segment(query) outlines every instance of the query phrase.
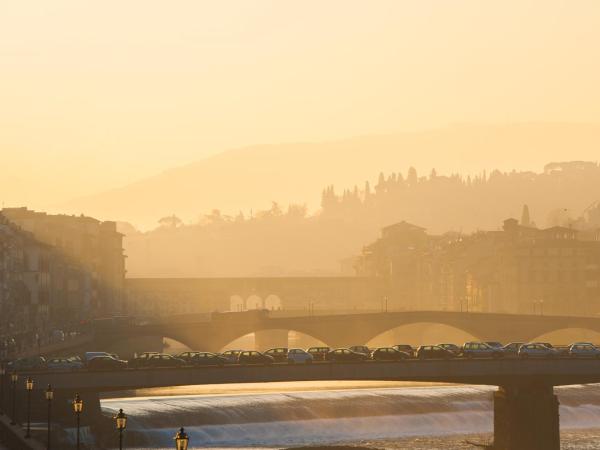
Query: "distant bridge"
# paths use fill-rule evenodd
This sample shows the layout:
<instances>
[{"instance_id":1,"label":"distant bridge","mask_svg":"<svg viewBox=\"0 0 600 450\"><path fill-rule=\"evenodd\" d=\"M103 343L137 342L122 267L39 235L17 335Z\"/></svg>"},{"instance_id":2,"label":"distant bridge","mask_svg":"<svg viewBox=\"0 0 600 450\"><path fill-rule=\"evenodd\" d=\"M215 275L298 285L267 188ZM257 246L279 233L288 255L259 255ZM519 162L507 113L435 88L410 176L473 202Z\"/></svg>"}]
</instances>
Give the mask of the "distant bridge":
<instances>
[{"instance_id":1,"label":"distant bridge","mask_svg":"<svg viewBox=\"0 0 600 450\"><path fill-rule=\"evenodd\" d=\"M465 332L480 340L488 341L492 340L522 342L528 342L546 333L571 328L580 328L600 332L600 318L586 317L552 316L436 311L418 311L294 316L288 317L266 311L249 311L238 313L216 313L211 315L209 320L191 321L184 316L165 318L159 323L110 329L96 335L97 348L117 340L122 342L134 337L166 337L180 342L191 348L212 351L219 351L235 340L248 334L268 330L281 330L301 332L319 340L332 347L341 347L353 345L365 344L381 334L400 326L421 323L443 324Z\"/></svg>"},{"instance_id":2,"label":"distant bridge","mask_svg":"<svg viewBox=\"0 0 600 450\"><path fill-rule=\"evenodd\" d=\"M236 277L194 278L126 278L126 286L129 312L136 315L145 315L174 314L188 312L239 311L254 309L307 309L312 305L317 309L369 309L380 305L384 294L382 281L371 277L361 277L339 276L337 277Z\"/></svg>"}]
</instances>

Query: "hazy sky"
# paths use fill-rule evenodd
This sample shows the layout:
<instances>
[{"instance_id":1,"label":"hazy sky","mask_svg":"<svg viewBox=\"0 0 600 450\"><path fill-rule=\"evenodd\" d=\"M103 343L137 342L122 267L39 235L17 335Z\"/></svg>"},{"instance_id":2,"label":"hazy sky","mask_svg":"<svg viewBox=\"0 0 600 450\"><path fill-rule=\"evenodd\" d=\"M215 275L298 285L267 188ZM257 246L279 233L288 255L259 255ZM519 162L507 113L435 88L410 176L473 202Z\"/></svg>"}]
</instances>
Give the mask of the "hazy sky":
<instances>
[{"instance_id":1,"label":"hazy sky","mask_svg":"<svg viewBox=\"0 0 600 450\"><path fill-rule=\"evenodd\" d=\"M366 134L435 127L455 122L600 121L600 1L544 1L463 1L348 1L197 1L110 0L90 2L60 0L0 1L0 202L40 206L108 188L200 158L232 146L289 141L320 140ZM443 170L444 158L452 158L441 151L436 166ZM565 160L574 157L573 149L565 149ZM519 167L518 155L506 155Z\"/></svg>"}]
</instances>

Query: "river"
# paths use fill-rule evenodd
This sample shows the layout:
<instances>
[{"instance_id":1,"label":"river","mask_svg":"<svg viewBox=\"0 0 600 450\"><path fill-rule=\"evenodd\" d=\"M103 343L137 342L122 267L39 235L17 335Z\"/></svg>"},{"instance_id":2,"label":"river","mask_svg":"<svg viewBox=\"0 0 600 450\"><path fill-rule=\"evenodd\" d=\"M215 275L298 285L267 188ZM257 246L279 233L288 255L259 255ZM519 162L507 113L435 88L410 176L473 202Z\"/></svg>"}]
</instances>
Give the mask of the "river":
<instances>
[{"instance_id":1,"label":"river","mask_svg":"<svg viewBox=\"0 0 600 450\"><path fill-rule=\"evenodd\" d=\"M475 448L465 441L489 442L493 425L492 402L491 398L494 388L477 386L435 385L376 382L278 383L224 386L194 386L138 392L138 397L107 398L102 401L103 412L109 416L123 407L129 418L127 433L139 441L142 436L145 442L133 448L142 449L173 448L173 434L182 425L190 436L190 448L277 448L340 443L382 448L441 449ZM600 449L600 385L557 387L560 402L561 428L564 449Z\"/></svg>"}]
</instances>

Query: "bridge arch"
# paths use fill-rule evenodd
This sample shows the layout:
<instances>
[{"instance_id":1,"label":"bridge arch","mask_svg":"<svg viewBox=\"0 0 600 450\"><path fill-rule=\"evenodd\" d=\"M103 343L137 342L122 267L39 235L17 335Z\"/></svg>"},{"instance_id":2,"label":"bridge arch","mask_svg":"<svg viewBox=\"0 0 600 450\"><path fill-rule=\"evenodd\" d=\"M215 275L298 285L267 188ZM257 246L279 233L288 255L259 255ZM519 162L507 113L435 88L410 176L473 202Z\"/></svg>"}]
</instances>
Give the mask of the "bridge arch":
<instances>
[{"instance_id":1,"label":"bridge arch","mask_svg":"<svg viewBox=\"0 0 600 450\"><path fill-rule=\"evenodd\" d=\"M455 343L459 345L467 341L480 340L479 337L459 327L435 322L424 321L404 324L390 328L374 336L364 344L372 347L386 346L398 344L409 344L414 346L447 342Z\"/></svg>"},{"instance_id":2,"label":"bridge arch","mask_svg":"<svg viewBox=\"0 0 600 450\"><path fill-rule=\"evenodd\" d=\"M281 298L277 295L273 294L269 294L264 300L264 309L271 310L280 310L282 307L282 302Z\"/></svg>"},{"instance_id":3,"label":"bridge arch","mask_svg":"<svg viewBox=\"0 0 600 450\"><path fill-rule=\"evenodd\" d=\"M240 295L235 294L230 297L230 311L238 312L240 311L244 311L246 308L245 302L243 297Z\"/></svg>"},{"instance_id":4,"label":"bridge arch","mask_svg":"<svg viewBox=\"0 0 600 450\"><path fill-rule=\"evenodd\" d=\"M534 337L531 341L548 342L555 344L561 344L565 345L577 342L591 342L600 346L600 329L595 329L592 327L565 327L563 328L555 329L544 333Z\"/></svg>"},{"instance_id":5,"label":"bridge arch","mask_svg":"<svg viewBox=\"0 0 600 450\"><path fill-rule=\"evenodd\" d=\"M259 296L255 294L251 294L246 300L246 308L247 310L258 309L263 309L263 299Z\"/></svg>"},{"instance_id":6,"label":"bridge arch","mask_svg":"<svg viewBox=\"0 0 600 450\"><path fill-rule=\"evenodd\" d=\"M236 348L250 348L253 344L257 350L265 350L269 348L280 347L296 347L305 348L313 346L328 346L327 342L316 336L297 329L277 328L262 328L236 337L224 343L219 343L218 351ZM280 334L284 331L284 335Z\"/></svg>"}]
</instances>

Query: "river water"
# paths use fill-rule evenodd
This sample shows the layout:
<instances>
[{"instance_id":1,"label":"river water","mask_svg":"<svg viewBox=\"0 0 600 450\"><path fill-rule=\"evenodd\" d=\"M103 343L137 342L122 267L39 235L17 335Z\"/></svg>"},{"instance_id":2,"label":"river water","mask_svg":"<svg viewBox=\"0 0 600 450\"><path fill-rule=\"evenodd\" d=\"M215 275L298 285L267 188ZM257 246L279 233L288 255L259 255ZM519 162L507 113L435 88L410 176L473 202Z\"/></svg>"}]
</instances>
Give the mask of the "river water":
<instances>
[{"instance_id":1,"label":"river water","mask_svg":"<svg viewBox=\"0 0 600 450\"><path fill-rule=\"evenodd\" d=\"M493 425L492 393L495 388L476 386L434 385L408 385L400 383L275 383L265 385L218 387L197 386L145 392L150 396L105 399L101 402L104 413L110 415L123 408L129 417L127 433L146 440L137 449L173 448L173 434L183 425L190 436L190 448L277 448L340 443L382 448L441 449L476 448L465 441L489 442ZM564 449L600 449L600 385L557 387L560 402L561 428Z\"/></svg>"}]
</instances>

